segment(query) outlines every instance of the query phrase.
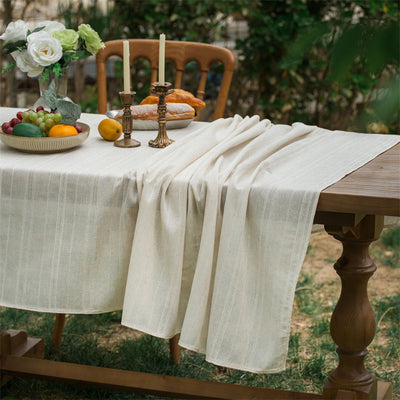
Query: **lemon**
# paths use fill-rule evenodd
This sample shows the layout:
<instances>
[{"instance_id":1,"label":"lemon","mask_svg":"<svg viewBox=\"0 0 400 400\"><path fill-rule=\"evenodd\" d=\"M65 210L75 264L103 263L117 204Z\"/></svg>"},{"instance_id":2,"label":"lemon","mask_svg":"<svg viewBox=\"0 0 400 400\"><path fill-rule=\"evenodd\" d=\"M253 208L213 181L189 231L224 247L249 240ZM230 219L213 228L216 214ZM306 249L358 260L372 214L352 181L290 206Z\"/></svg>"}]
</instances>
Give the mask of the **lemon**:
<instances>
[{"instance_id":1,"label":"lemon","mask_svg":"<svg viewBox=\"0 0 400 400\"><path fill-rule=\"evenodd\" d=\"M101 121L98 127L99 134L106 140L109 141L114 141L118 139L121 135L123 131L121 123L114 119L108 118Z\"/></svg>"}]
</instances>

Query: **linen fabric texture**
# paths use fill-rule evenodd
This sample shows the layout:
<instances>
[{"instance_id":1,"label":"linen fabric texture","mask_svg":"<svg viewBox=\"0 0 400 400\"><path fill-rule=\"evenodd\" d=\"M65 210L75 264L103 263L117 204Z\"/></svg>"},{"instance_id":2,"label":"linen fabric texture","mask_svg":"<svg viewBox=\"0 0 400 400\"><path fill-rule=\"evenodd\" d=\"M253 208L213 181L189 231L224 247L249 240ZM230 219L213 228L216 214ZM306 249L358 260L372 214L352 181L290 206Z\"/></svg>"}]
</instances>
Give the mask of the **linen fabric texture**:
<instances>
[{"instance_id":1,"label":"linen fabric texture","mask_svg":"<svg viewBox=\"0 0 400 400\"><path fill-rule=\"evenodd\" d=\"M362 165L400 140L396 137L330 131L298 123L291 125L275 125L267 120L236 116L230 119L221 119L175 143L163 151L157 159L132 173L130 178L136 182L139 206L121 324L167 339L180 332L180 346L206 354L206 360L219 365L255 372L278 372L284 369L288 346L291 314L296 283L307 248L320 191Z\"/></svg>"},{"instance_id":2,"label":"linen fabric texture","mask_svg":"<svg viewBox=\"0 0 400 400\"><path fill-rule=\"evenodd\" d=\"M127 275L138 206L137 197L128 197L129 186L137 184L129 180L128 173L158 154L159 150L147 146L147 142L155 137L155 132L134 132L133 136L142 142L142 146L136 149L121 149L102 139L98 133L98 125L106 116L82 113L81 120L90 125L90 136L80 147L59 153L42 154L24 153L8 147L0 142L0 305L36 311L60 313L100 313L122 309ZM10 120L18 110L11 108L0 108L1 120ZM193 124L184 130L187 133L197 129L199 124ZM173 137L178 139L183 132L177 129Z\"/></svg>"},{"instance_id":3,"label":"linen fabric texture","mask_svg":"<svg viewBox=\"0 0 400 400\"><path fill-rule=\"evenodd\" d=\"M0 144L0 305L40 311L68 313L95 313L123 309L122 324L164 338L169 338L180 332L180 345L206 354L206 359L216 364L256 372L278 372L285 368L291 313L296 282L305 255L320 191L367 162L399 141L399 137L386 135L369 135L327 130L301 124L279 125L254 117L221 119L209 124L193 123L188 128L167 132L175 142L166 149L154 149L145 145L155 132L135 132L134 137L143 143L138 149L120 149L101 139L95 130L104 116L85 114L81 118L92 127L90 137L79 149L57 154L23 154Z\"/></svg>"}]
</instances>

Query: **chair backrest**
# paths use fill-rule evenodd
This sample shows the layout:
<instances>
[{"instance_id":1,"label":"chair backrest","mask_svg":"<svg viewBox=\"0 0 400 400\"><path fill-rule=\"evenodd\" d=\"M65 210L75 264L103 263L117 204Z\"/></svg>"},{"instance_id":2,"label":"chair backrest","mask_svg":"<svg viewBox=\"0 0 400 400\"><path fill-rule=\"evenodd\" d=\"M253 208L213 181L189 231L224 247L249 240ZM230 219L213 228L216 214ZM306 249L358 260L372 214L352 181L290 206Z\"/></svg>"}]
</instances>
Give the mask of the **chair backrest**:
<instances>
[{"instance_id":1,"label":"chair backrest","mask_svg":"<svg viewBox=\"0 0 400 400\"><path fill-rule=\"evenodd\" d=\"M234 70L235 64L235 57L231 51L222 47L202 43L178 41L171 41L167 40L165 46L165 54L166 60L172 60L175 65L176 71L175 81L172 86L175 88L182 88L182 77L187 63L194 61L198 63L201 71L201 75L197 89L197 93L192 93L197 97L204 100L207 76L213 63L220 62L224 65L224 70L217 98L213 116L213 120L223 117ZM114 40L105 42L105 48L100 50L96 55L97 75L98 101L98 112L104 114L107 110L107 95L106 62L110 56L118 56L122 58L123 54L123 40ZM151 82L157 81L159 50L159 41L151 39L129 39L130 57L130 66L137 59L142 58L146 59L150 62L151 70Z\"/></svg>"}]
</instances>

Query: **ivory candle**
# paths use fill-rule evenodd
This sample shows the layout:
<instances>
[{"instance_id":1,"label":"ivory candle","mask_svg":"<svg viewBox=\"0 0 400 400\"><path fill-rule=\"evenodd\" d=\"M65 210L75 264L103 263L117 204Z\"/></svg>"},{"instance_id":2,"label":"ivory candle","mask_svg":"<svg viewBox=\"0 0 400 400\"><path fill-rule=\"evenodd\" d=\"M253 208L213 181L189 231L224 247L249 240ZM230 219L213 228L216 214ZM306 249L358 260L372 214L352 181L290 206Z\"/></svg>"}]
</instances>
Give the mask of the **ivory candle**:
<instances>
[{"instance_id":1,"label":"ivory candle","mask_svg":"<svg viewBox=\"0 0 400 400\"><path fill-rule=\"evenodd\" d=\"M161 33L163 34L160 34L159 47L159 83L163 85L165 82L165 34Z\"/></svg>"},{"instance_id":2,"label":"ivory candle","mask_svg":"<svg viewBox=\"0 0 400 400\"><path fill-rule=\"evenodd\" d=\"M129 48L129 43L126 39L123 42L123 72L124 88L124 92L130 92L131 87L130 82L130 63L129 61L130 57Z\"/></svg>"}]
</instances>

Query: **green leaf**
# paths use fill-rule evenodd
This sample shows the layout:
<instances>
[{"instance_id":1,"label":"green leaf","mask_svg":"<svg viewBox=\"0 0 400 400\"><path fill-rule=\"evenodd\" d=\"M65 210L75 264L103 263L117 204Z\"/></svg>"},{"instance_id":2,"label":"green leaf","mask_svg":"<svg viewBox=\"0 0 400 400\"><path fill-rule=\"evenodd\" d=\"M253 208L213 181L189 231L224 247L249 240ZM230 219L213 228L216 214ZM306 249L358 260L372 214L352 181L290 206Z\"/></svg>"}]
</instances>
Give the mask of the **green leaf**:
<instances>
[{"instance_id":1,"label":"green leaf","mask_svg":"<svg viewBox=\"0 0 400 400\"><path fill-rule=\"evenodd\" d=\"M64 124L75 125L77 121L81 114L81 107L71 101L63 99L58 99L56 102L58 111L61 113L62 117L62 123Z\"/></svg>"},{"instance_id":2,"label":"green leaf","mask_svg":"<svg viewBox=\"0 0 400 400\"><path fill-rule=\"evenodd\" d=\"M394 23L389 23L382 27L376 27L371 35L370 39L365 47L366 69L371 73L378 74L388 65L398 65L400 57L400 27L399 23L393 22Z\"/></svg>"},{"instance_id":3,"label":"green leaf","mask_svg":"<svg viewBox=\"0 0 400 400\"><path fill-rule=\"evenodd\" d=\"M328 78L334 81L339 81L344 82L349 79L350 71L356 57L363 53L363 46L365 42L364 31L362 25L358 24L344 30L341 35L336 41L332 50L331 61L329 68Z\"/></svg>"},{"instance_id":4,"label":"green leaf","mask_svg":"<svg viewBox=\"0 0 400 400\"><path fill-rule=\"evenodd\" d=\"M19 41L8 43L3 45L3 49L4 49L6 54L9 54L20 49L22 49L26 47L26 40L19 40Z\"/></svg>"},{"instance_id":5,"label":"green leaf","mask_svg":"<svg viewBox=\"0 0 400 400\"><path fill-rule=\"evenodd\" d=\"M83 59L87 58L92 55L91 53L84 49L78 49L76 52L76 56L77 58L75 59Z\"/></svg>"},{"instance_id":6,"label":"green leaf","mask_svg":"<svg viewBox=\"0 0 400 400\"><path fill-rule=\"evenodd\" d=\"M31 32L29 33L33 33L38 32L44 29L44 26L40 26L42 27L38 27L36 28Z\"/></svg>"},{"instance_id":7,"label":"green leaf","mask_svg":"<svg viewBox=\"0 0 400 400\"><path fill-rule=\"evenodd\" d=\"M3 68L1 72L3 73L7 72L13 68L15 64L15 62L10 62L7 66Z\"/></svg>"},{"instance_id":8,"label":"green leaf","mask_svg":"<svg viewBox=\"0 0 400 400\"><path fill-rule=\"evenodd\" d=\"M281 68L285 69L290 68L295 68L301 63L308 53L322 37L330 31L330 27L325 23L317 23L311 28L300 33L294 42L289 45L287 49L286 53L282 60L281 64Z\"/></svg>"},{"instance_id":9,"label":"green leaf","mask_svg":"<svg viewBox=\"0 0 400 400\"><path fill-rule=\"evenodd\" d=\"M56 92L54 79L50 84L48 90L43 91L43 93L42 95L46 104L50 107L51 110L53 110L57 109L57 97Z\"/></svg>"},{"instance_id":10,"label":"green leaf","mask_svg":"<svg viewBox=\"0 0 400 400\"><path fill-rule=\"evenodd\" d=\"M400 74L391 79L388 85L384 96L372 104L374 108L375 113L379 116L382 121L389 122L392 116L399 112L400 106L400 95L399 97L400 89Z\"/></svg>"},{"instance_id":11,"label":"green leaf","mask_svg":"<svg viewBox=\"0 0 400 400\"><path fill-rule=\"evenodd\" d=\"M57 63L52 64L46 67L45 66L45 70L50 74L54 74L57 77L61 76L63 72L62 69L62 68L58 61Z\"/></svg>"}]
</instances>

